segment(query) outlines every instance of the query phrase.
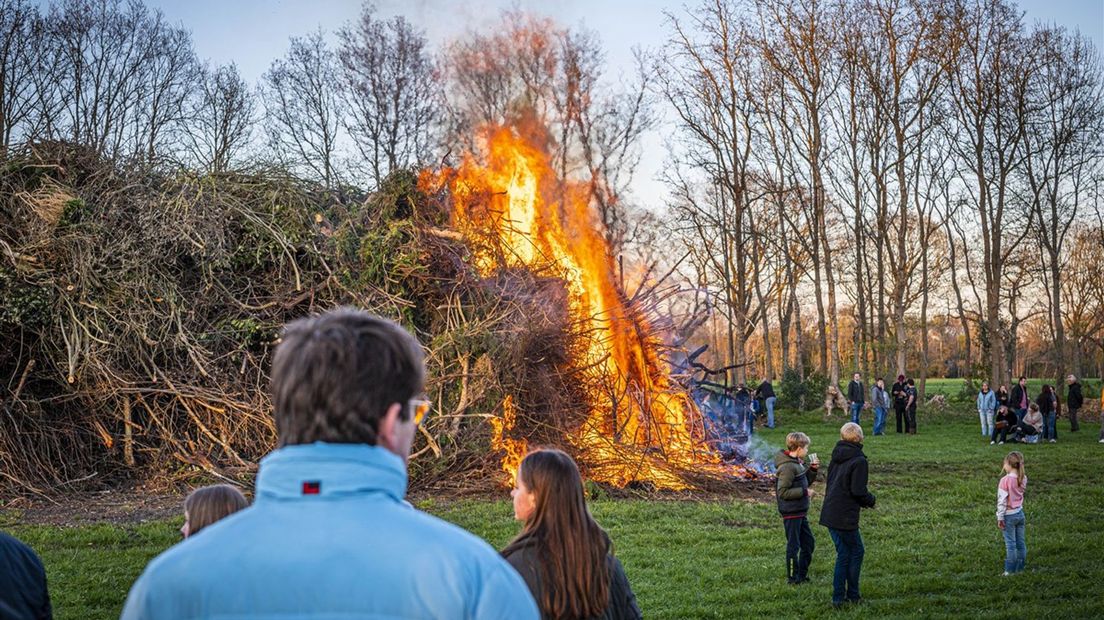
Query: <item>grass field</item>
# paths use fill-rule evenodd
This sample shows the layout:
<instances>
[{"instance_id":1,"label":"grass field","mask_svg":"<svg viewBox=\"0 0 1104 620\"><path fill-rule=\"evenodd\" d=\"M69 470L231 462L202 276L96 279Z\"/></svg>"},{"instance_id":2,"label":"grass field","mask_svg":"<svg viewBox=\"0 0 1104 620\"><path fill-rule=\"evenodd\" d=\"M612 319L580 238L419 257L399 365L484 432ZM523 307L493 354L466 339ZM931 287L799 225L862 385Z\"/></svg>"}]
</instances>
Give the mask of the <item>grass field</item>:
<instances>
[{"instance_id":1,"label":"grass field","mask_svg":"<svg viewBox=\"0 0 1104 620\"><path fill-rule=\"evenodd\" d=\"M877 508L863 513L862 531L867 550L862 579L863 604L837 613L855 617L1104 618L1104 602L1099 593L1104 542L1104 491L1099 472L1104 446L1097 443L1099 422L1087 420L1079 434L1068 433L1068 421L1059 420L1060 443L1022 446L1030 480L1026 499L1028 558L1026 573L1002 579L1003 542L995 523L995 490L1002 458L1010 446L989 446L972 415L929 417L920 412L918 436L889 435L867 438L865 449L871 464L871 489L878 497ZM591 503L596 517L609 530L647 618L817 617L836 614L829 605L834 554L827 530L814 522L821 502L817 496L811 518L817 542L810 583L795 587L785 584L782 527L773 502L735 501L602 500ZM149 559L178 540L179 519L131 526L100 525L69 528L19 525L14 514L0 516L0 524L35 547L46 563L57 619L116 618L129 587ZM517 531L505 491L501 500L422 504L422 508L469 529L499 548ZM779 427L762 435L777 445L791 429L805 430L825 463L838 435L839 418L824 422L819 415L779 412Z\"/></svg>"}]
</instances>

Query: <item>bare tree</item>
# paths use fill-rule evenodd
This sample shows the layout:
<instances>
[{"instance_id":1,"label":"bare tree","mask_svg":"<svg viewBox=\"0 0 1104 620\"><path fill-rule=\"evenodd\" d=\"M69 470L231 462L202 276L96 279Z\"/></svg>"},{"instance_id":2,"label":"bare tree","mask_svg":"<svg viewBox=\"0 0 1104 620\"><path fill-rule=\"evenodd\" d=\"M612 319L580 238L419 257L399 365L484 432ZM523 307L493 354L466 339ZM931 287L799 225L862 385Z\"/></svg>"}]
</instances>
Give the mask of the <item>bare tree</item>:
<instances>
[{"instance_id":1,"label":"bare tree","mask_svg":"<svg viewBox=\"0 0 1104 620\"><path fill-rule=\"evenodd\" d=\"M6 156L10 147L18 140L32 139L37 134L36 114L39 109L39 94L35 78L37 58L44 53L41 33L42 29L38 11L23 0L0 0L0 160Z\"/></svg>"},{"instance_id":2,"label":"bare tree","mask_svg":"<svg viewBox=\"0 0 1104 620\"><path fill-rule=\"evenodd\" d=\"M339 131L342 124L343 107L339 99L336 59L325 43L322 32L318 31L303 38L292 38L287 56L275 61L263 77L262 95L265 103L266 123L270 147L277 159L290 169L313 178L329 188L335 187L340 180L337 168Z\"/></svg>"},{"instance_id":3,"label":"bare tree","mask_svg":"<svg viewBox=\"0 0 1104 620\"><path fill-rule=\"evenodd\" d=\"M399 15L386 22L374 19L374 7L366 5L360 19L339 32L341 45L338 51L345 104L348 114L345 125L354 143L373 186L377 187L391 170L411 167L428 162L433 149L441 140L443 105L439 72L428 50L425 36Z\"/></svg>"},{"instance_id":4,"label":"bare tree","mask_svg":"<svg viewBox=\"0 0 1104 620\"><path fill-rule=\"evenodd\" d=\"M234 63L211 69L204 69L201 89L194 98L190 116L190 124L186 139L192 160L205 171L218 173L230 169L244 148L248 146L252 133L256 112L255 96L240 75Z\"/></svg>"},{"instance_id":5,"label":"bare tree","mask_svg":"<svg viewBox=\"0 0 1104 620\"><path fill-rule=\"evenodd\" d=\"M1042 272L1053 339L1053 358L1056 370L1056 387L1061 394L1064 390L1067 367L1065 322L1063 318L1062 282L1066 269L1064 248L1072 227L1082 211L1092 173L1098 171L1104 152L1104 93L1101 82L1101 67L1097 53L1083 37L1052 27L1043 27L1034 32L1032 38L1032 60L1039 73L1030 81L1028 126L1024 134L1025 154L1023 172L1026 182L1026 200L1033 211L1038 240L1041 246Z\"/></svg>"}]
</instances>

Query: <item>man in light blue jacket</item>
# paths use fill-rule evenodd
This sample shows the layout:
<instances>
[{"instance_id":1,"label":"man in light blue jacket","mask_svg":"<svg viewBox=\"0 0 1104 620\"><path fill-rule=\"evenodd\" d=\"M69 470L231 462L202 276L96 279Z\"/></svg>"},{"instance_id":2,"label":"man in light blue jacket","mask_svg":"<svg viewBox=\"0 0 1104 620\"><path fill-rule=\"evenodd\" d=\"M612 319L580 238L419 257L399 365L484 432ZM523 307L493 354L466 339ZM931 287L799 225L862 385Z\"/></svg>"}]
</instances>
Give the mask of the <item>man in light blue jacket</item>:
<instances>
[{"instance_id":1,"label":"man in light blue jacket","mask_svg":"<svg viewBox=\"0 0 1104 620\"><path fill-rule=\"evenodd\" d=\"M272 365L271 390L280 447L261 461L254 505L208 527L154 559L131 589L122 616L123 620L329 618L537 619L540 614L523 580L487 543L461 529L410 507L404 500L407 481L406 463L415 432L430 403L419 398L424 388L423 354L415 339L396 324L360 311L342 309L289 324Z\"/></svg>"},{"instance_id":2,"label":"man in light blue jacket","mask_svg":"<svg viewBox=\"0 0 1104 620\"><path fill-rule=\"evenodd\" d=\"M994 415L997 405L997 401L995 393L990 389L988 382L983 382L980 391L977 396L976 403L981 425L982 435L989 438L994 429Z\"/></svg>"}]
</instances>

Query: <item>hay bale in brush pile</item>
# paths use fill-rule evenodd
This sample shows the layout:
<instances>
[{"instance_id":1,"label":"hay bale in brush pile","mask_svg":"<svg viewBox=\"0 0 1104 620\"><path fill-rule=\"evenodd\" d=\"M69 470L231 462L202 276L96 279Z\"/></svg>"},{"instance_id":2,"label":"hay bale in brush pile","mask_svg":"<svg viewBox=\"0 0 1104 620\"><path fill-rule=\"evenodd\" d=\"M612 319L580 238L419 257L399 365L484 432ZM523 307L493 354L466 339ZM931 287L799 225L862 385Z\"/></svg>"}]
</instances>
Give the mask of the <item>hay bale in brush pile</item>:
<instances>
[{"instance_id":1,"label":"hay bale in brush pile","mask_svg":"<svg viewBox=\"0 0 1104 620\"><path fill-rule=\"evenodd\" d=\"M268 363L282 325L296 317L347 303L399 319L429 347L429 391L438 413L423 430L412 466L415 485L479 489L499 485L498 455L489 451L487 416L499 414L503 398L513 394L535 437L553 440L564 421L584 414L579 381L569 363L579 340L567 315L561 280L529 271L482 279L470 268L466 244L445 227L444 204L419 192L413 174L396 173L372 196L350 190L328 191L273 170L212 175L130 168L102 160L87 150L60 142L36 146L4 162L0 175L0 378L0 492L46 493L64 488L111 485L127 477L176 481L205 471L215 476L247 480L276 440L266 391Z\"/></svg>"}]
</instances>

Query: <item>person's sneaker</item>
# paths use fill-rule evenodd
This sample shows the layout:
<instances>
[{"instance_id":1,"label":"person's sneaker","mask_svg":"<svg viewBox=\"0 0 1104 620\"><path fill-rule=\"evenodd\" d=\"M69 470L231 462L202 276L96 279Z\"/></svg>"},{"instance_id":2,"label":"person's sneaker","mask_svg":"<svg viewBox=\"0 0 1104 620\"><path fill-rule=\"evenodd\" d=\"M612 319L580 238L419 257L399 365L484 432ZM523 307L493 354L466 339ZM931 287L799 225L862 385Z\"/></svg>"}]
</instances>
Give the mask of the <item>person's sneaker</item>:
<instances>
[{"instance_id":1,"label":"person's sneaker","mask_svg":"<svg viewBox=\"0 0 1104 620\"><path fill-rule=\"evenodd\" d=\"M1007 577L1011 575L1010 574L1008 571L1004 571L1002 574L1003 577Z\"/></svg>"},{"instance_id":2,"label":"person's sneaker","mask_svg":"<svg viewBox=\"0 0 1104 620\"><path fill-rule=\"evenodd\" d=\"M1005 443L1003 440L997 443L999 444L997 445L1001 445Z\"/></svg>"},{"instance_id":3,"label":"person's sneaker","mask_svg":"<svg viewBox=\"0 0 1104 620\"><path fill-rule=\"evenodd\" d=\"M990 440L990 445L993 445L997 442L991 441Z\"/></svg>"},{"instance_id":4,"label":"person's sneaker","mask_svg":"<svg viewBox=\"0 0 1104 620\"><path fill-rule=\"evenodd\" d=\"M1100 439L1099 442L1100 443L1104 444L1104 439Z\"/></svg>"},{"instance_id":5,"label":"person's sneaker","mask_svg":"<svg viewBox=\"0 0 1104 620\"><path fill-rule=\"evenodd\" d=\"M1049 442L1052 443L1056 443L1056 439L1050 439Z\"/></svg>"}]
</instances>

